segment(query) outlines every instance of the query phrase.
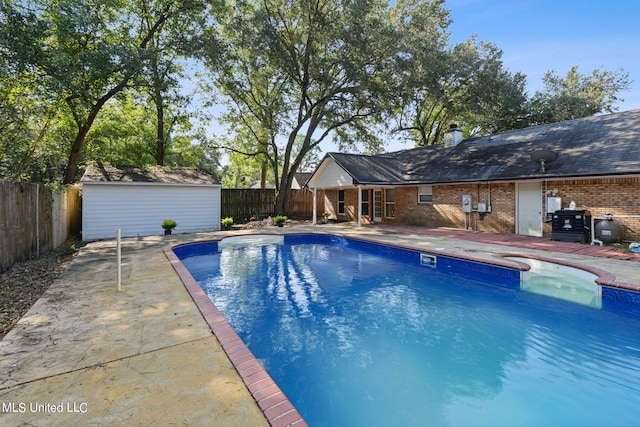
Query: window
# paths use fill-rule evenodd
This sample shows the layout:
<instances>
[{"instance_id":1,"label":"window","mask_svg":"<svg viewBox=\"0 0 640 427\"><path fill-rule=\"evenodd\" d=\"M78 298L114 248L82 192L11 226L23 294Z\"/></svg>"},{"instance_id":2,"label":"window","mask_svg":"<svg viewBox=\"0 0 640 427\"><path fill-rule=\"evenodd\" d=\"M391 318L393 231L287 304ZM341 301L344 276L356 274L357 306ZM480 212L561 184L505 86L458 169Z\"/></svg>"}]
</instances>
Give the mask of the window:
<instances>
[{"instance_id":1,"label":"window","mask_svg":"<svg viewBox=\"0 0 640 427\"><path fill-rule=\"evenodd\" d=\"M345 212L345 191L343 190L338 190L338 203L337 201L338 214L344 214Z\"/></svg>"},{"instance_id":2,"label":"window","mask_svg":"<svg viewBox=\"0 0 640 427\"><path fill-rule=\"evenodd\" d=\"M364 215L369 215L369 191L367 190L361 190L361 214Z\"/></svg>"},{"instance_id":3,"label":"window","mask_svg":"<svg viewBox=\"0 0 640 427\"><path fill-rule=\"evenodd\" d=\"M395 216L395 189L385 189L385 217L390 218L394 218Z\"/></svg>"},{"instance_id":4,"label":"window","mask_svg":"<svg viewBox=\"0 0 640 427\"><path fill-rule=\"evenodd\" d=\"M420 186L418 189L418 203L421 204L431 204L432 202L432 197L433 187L431 186Z\"/></svg>"}]
</instances>

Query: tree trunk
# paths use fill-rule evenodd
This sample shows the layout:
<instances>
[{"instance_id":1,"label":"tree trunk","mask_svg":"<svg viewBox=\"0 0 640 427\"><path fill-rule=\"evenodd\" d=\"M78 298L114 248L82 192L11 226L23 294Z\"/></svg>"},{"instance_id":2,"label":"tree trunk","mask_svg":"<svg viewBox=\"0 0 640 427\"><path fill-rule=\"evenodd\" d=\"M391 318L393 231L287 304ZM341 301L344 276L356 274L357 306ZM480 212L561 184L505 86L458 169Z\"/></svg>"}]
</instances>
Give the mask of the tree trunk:
<instances>
[{"instance_id":1,"label":"tree trunk","mask_svg":"<svg viewBox=\"0 0 640 427\"><path fill-rule=\"evenodd\" d=\"M277 215L286 215L291 192L291 188L295 174L300 166L305 156L310 152L314 145L310 142L313 134L319 125L322 114L317 113L312 116L304 138L304 142L296 156L292 161L291 157L296 138L302 126L302 121L298 125L289 136L288 143L284 155L282 171L282 176L278 190L275 209ZM319 144L321 139L314 144Z\"/></svg>"},{"instance_id":2,"label":"tree trunk","mask_svg":"<svg viewBox=\"0 0 640 427\"><path fill-rule=\"evenodd\" d=\"M164 166L165 162L165 146L166 148L164 125L164 110L162 102L162 97L161 99L156 101L157 122L156 133L157 142L156 149L156 153L155 157L157 165Z\"/></svg>"},{"instance_id":3,"label":"tree trunk","mask_svg":"<svg viewBox=\"0 0 640 427\"><path fill-rule=\"evenodd\" d=\"M286 215L287 212L293 179L299 165L301 159L296 159L296 160L288 171L283 169L282 176L280 183L279 189L277 195L275 207L275 215ZM285 161L285 165L289 163Z\"/></svg>"},{"instance_id":4,"label":"tree trunk","mask_svg":"<svg viewBox=\"0 0 640 427\"><path fill-rule=\"evenodd\" d=\"M262 162L261 171L261 173L260 188L265 190L267 181L268 165L266 161L266 160Z\"/></svg>"},{"instance_id":5,"label":"tree trunk","mask_svg":"<svg viewBox=\"0 0 640 427\"><path fill-rule=\"evenodd\" d=\"M275 215L286 215L287 211L288 203L291 189L290 188L290 183L287 187L286 184L281 184L280 189L277 194L275 206ZM283 175L283 182L286 181Z\"/></svg>"},{"instance_id":6,"label":"tree trunk","mask_svg":"<svg viewBox=\"0 0 640 427\"><path fill-rule=\"evenodd\" d=\"M79 125L76 137L72 145L72 149L69 155L68 161L63 181L64 185L75 183L81 156L82 149L88 132L90 128L90 125Z\"/></svg>"}]
</instances>

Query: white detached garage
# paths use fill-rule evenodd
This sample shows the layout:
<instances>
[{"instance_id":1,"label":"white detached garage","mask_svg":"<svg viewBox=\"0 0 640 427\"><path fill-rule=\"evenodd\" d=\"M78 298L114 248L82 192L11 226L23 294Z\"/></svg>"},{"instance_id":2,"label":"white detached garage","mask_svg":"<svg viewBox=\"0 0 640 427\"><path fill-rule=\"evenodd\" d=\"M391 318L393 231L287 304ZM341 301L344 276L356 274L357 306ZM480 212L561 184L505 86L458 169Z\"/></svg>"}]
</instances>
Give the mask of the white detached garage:
<instances>
[{"instance_id":1,"label":"white detached garage","mask_svg":"<svg viewBox=\"0 0 640 427\"><path fill-rule=\"evenodd\" d=\"M184 233L220 230L221 185L215 176L207 172L193 169L152 167L144 168L119 168L107 166L90 166L81 179L83 188L82 205L82 239L89 240L115 238L117 229L121 229L121 236L126 237L164 234L161 224L164 219L174 219L178 224L174 232Z\"/></svg>"}]
</instances>

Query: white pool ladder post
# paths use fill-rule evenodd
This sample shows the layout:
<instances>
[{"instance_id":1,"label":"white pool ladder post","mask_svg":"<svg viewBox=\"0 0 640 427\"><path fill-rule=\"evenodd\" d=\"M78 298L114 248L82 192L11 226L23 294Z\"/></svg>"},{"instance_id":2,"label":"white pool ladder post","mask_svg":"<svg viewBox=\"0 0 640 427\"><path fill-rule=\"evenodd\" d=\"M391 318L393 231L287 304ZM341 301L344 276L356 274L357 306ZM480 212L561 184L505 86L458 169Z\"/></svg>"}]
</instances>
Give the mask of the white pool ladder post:
<instances>
[{"instance_id":1,"label":"white pool ladder post","mask_svg":"<svg viewBox=\"0 0 640 427\"><path fill-rule=\"evenodd\" d=\"M121 277L122 279L121 270L121 229L117 229L116 231L117 251L117 284L118 292L122 291L121 290Z\"/></svg>"}]
</instances>

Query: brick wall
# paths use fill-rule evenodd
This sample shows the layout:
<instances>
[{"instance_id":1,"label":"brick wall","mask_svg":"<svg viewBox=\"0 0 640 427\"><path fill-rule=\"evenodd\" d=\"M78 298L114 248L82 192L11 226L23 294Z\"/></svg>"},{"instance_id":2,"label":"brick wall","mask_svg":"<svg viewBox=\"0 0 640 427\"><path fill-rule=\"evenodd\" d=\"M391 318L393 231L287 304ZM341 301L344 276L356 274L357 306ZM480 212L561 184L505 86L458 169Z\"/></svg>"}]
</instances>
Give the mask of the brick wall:
<instances>
[{"instance_id":1,"label":"brick wall","mask_svg":"<svg viewBox=\"0 0 640 427\"><path fill-rule=\"evenodd\" d=\"M476 230L501 233L515 233L516 199L516 185L512 183L445 185L433 186L432 204L418 204L418 187L396 187L396 218L382 218L383 224L394 224L451 227L460 228L469 227ZM555 190L557 196L562 198L562 208L568 208L571 201L575 201L578 209L586 209L596 216L611 213L615 215L640 215L640 178L605 178L607 179L562 180L543 182L541 195L543 212L546 212L544 190ZM331 218L342 220L357 221L357 189L345 189L345 215L336 214L338 190L327 190L325 194L325 210L331 213ZM624 233L623 240L640 240L640 218L619 218L615 220L622 222ZM492 211L484 214L476 212L464 215L461 204L462 194L471 194L475 208L479 202L488 204ZM552 237L551 223L544 222L543 232L546 237ZM369 194L370 214L373 208L373 199L372 190L368 189ZM384 191L382 191L383 207L384 214ZM363 221L370 222L368 217Z\"/></svg>"},{"instance_id":2,"label":"brick wall","mask_svg":"<svg viewBox=\"0 0 640 427\"><path fill-rule=\"evenodd\" d=\"M417 204L418 187L401 187L396 190L396 196L398 207L396 220L385 220L389 223L463 228L467 226L477 230L504 233L515 233L516 197L516 185L511 183L494 183L486 184L433 186L433 204ZM640 215L640 178L609 178L605 179L548 181L545 189L556 190L556 196L562 197L562 208L568 208L571 201L575 201L579 210L585 209L595 216L610 213L620 216L629 215ZM474 208L479 201L489 204L489 191L491 212L483 214L473 212L465 217L462 211L461 202L463 194L472 194ZM616 218L623 226L623 240L640 240L640 218ZM545 236L552 237L551 223L544 223L543 232ZM545 196L541 193L544 212L546 213Z\"/></svg>"},{"instance_id":3,"label":"brick wall","mask_svg":"<svg viewBox=\"0 0 640 427\"><path fill-rule=\"evenodd\" d=\"M562 198L562 207L566 209L573 200L576 204L577 209L586 209L593 215L597 217L610 213L621 216L628 215L640 215L640 177L630 178L612 178L554 181L547 182L547 188L551 190L557 190L557 196ZM623 225L623 240L640 240L640 218L615 218Z\"/></svg>"},{"instance_id":4,"label":"brick wall","mask_svg":"<svg viewBox=\"0 0 640 427\"><path fill-rule=\"evenodd\" d=\"M418 204L418 187L401 187L396 189L396 198L398 206L395 223L415 225L451 227L459 228L470 227L476 230L504 233L513 233L515 228L515 184L492 184L442 185L433 187L433 204ZM476 212L465 215L462 211L462 194L471 194L474 206L478 203L484 203L491 206L491 212L482 215Z\"/></svg>"}]
</instances>

